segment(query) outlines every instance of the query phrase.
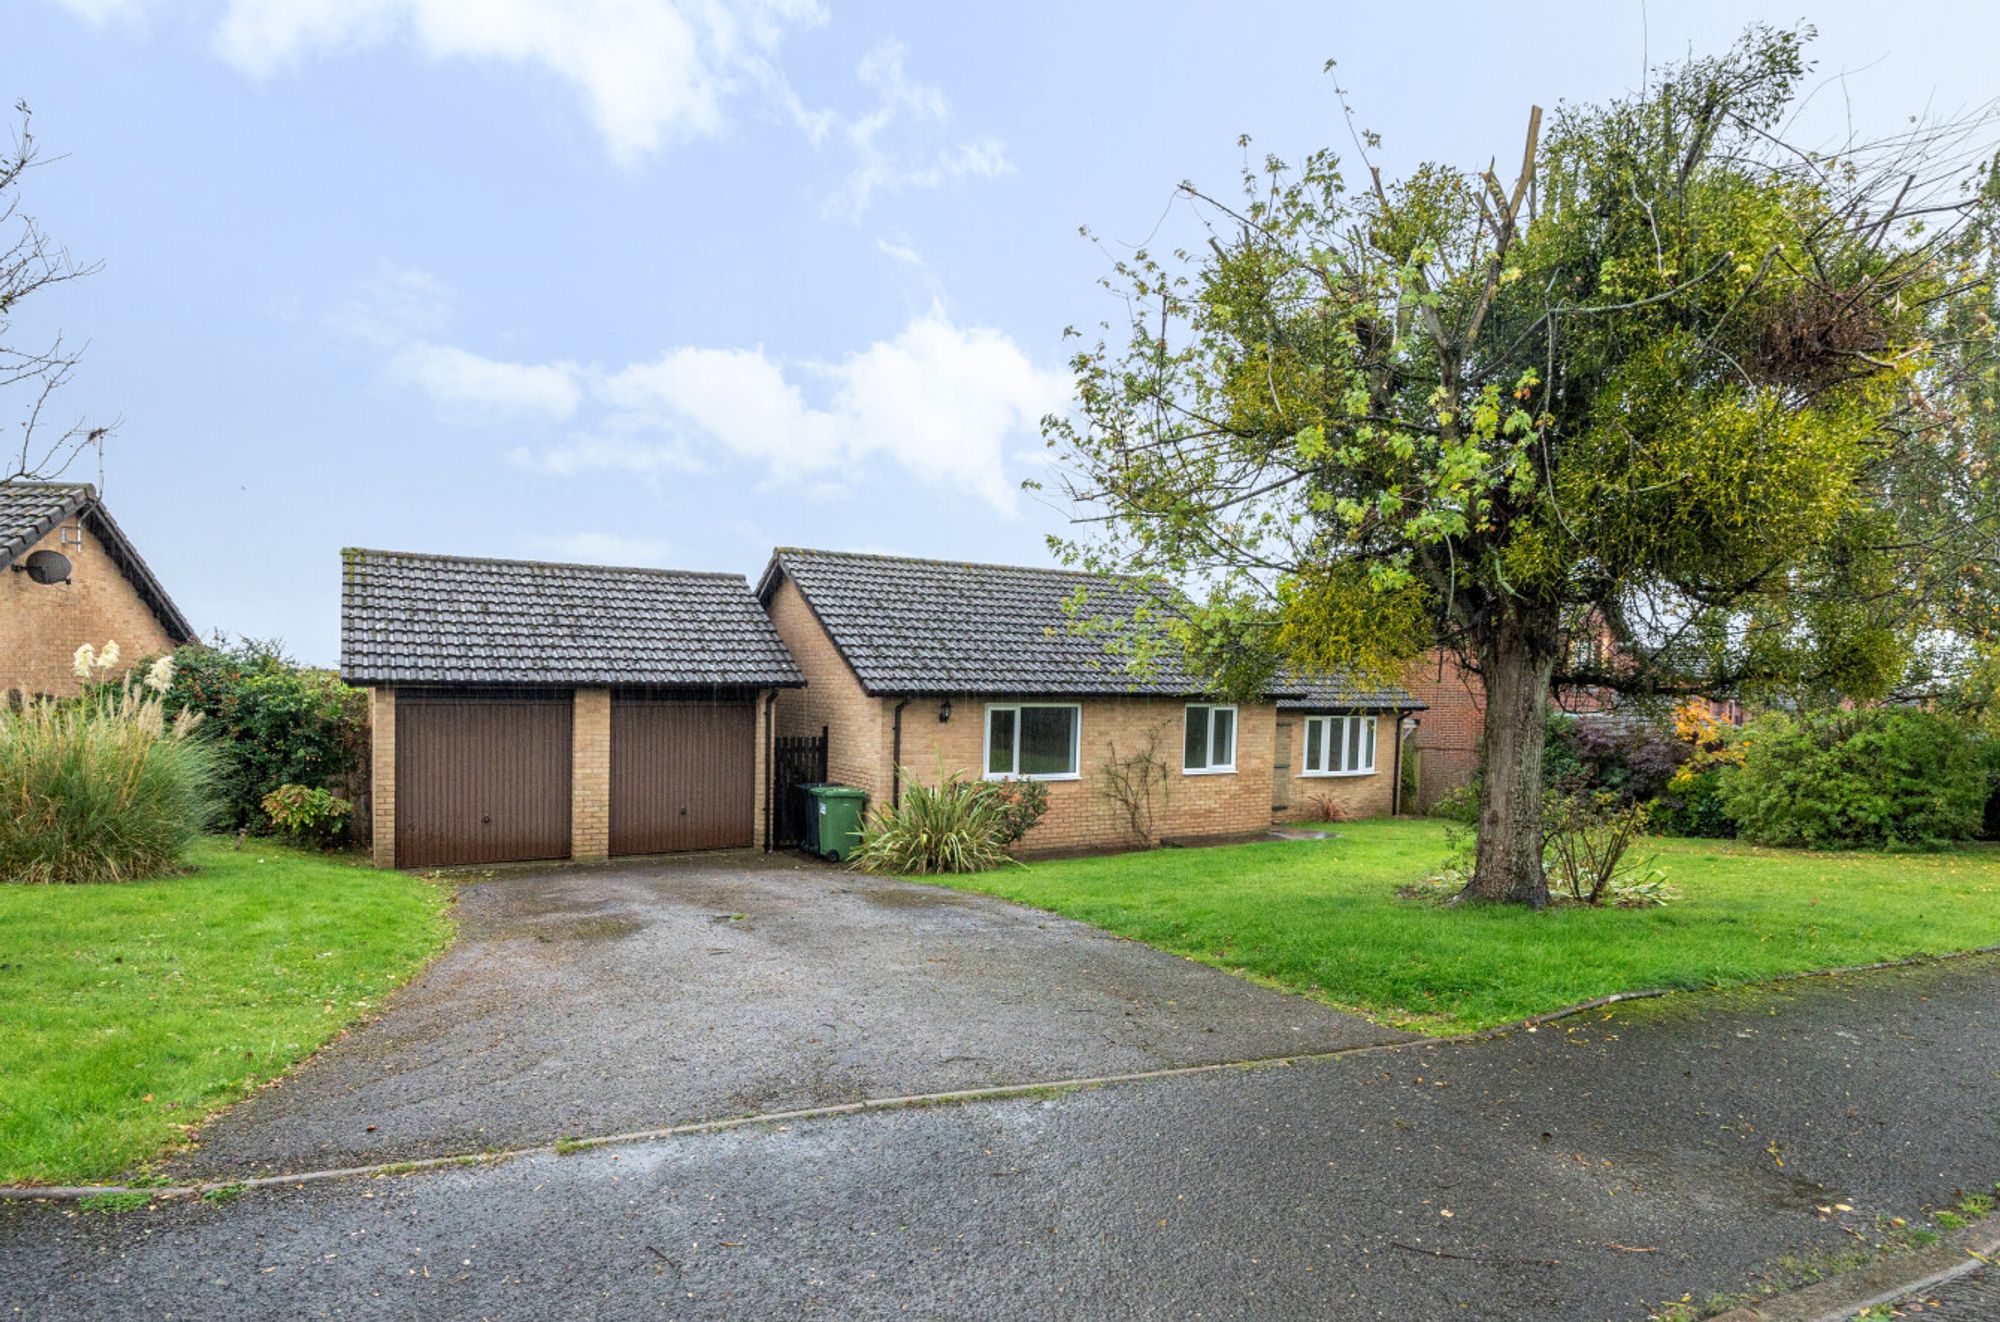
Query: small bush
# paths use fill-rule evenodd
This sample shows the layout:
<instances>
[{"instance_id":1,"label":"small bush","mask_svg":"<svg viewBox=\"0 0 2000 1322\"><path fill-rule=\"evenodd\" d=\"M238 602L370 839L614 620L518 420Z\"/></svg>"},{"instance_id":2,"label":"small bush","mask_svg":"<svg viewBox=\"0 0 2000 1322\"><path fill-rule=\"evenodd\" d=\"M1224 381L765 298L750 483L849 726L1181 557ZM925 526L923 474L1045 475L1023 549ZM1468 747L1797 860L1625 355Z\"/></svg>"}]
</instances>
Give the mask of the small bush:
<instances>
[{"instance_id":1,"label":"small bush","mask_svg":"<svg viewBox=\"0 0 2000 1322\"><path fill-rule=\"evenodd\" d=\"M262 802L262 808L273 827L296 843L312 848L326 849L344 835L352 810L352 803L324 789L288 783L266 795Z\"/></svg>"},{"instance_id":2,"label":"small bush","mask_svg":"<svg viewBox=\"0 0 2000 1322\"><path fill-rule=\"evenodd\" d=\"M1554 717L1550 723L1551 741L1545 745L1545 782L1553 787L1613 793L1628 802L1644 802L1661 794L1679 767L1690 758L1693 750L1664 722L1599 717ZM1571 768L1567 782L1561 773L1562 768Z\"/></svg>"},{"instance_id":3,"label":"small bush","mask_svg":"<svg viewBox=\"0 0 2000 1322\"><path fill-rule=\"evenodd\" d=\"M1046 783L1037 781L1009 780L977 783L974 791L988 800L996 815L995 842L1005 850L1022 840L1048 811L1048 791Z\"/></svg>"},{"instance_id":4,"label":"small bush","mask_svg":"<svg viewBox=\"0 0 2000 1322\"><path fill-rule=\"evenodd\" d=\"M987 871L1011 860L999 840L1006 828L1005 810L997 798L986 792L985 782L970 782L955 772L928 786L905 773L901 805L877 807L871 814L853 854L853 864L862 871L886 875L923 875Z\"/></svg>"},{"instance_id":5,"label":"small bush","mask_svg":"<svg viewBox=\"0 0 2000 1322\"><path fill-rule=\"evenodd\" d=\"M77 701L27 700L0 713L0 803L0 880L37 884L67 884L132 880L179 871L184 849L216 819L218 756L210 744L191 735L199 719L187 713L169 720L158 695L130 682Z\"/></svg>"},{"instance_id":6,"label":"small bush","mask_svg":"<svg viewBox=\"0 0 2000 1322\"><path fill-rule=\"evenodd\" d=\"M1453 788L1439 798L1430 810L1430 815L1461 826L1472 826L1477 822L1479 809L1479 783L1477 779Z\"/></svg>"},{"instance_id":7,"label":"small bush","mask_svg":"<svg viewBox=\"0 0 2000 1322\"><path fill-rule=\"evenodd\" d=\"M1308 820L1325 823L1337 823L1352 820L1353 814L1346 804L1332 794L1322 793L1309 794L1308 801L1310 806L1307 816Z\"/></svg>"},{"instance_id":8,"label":"small bush","mask_svg":"<svg viewBox=\"0 0 2000 1322\"><path fill-rule=\"evenodd\" d=\"M1762 718L1745 731L1740 742L1744 762L1728 779L1724 803L1744 838L1765 845L1835 848L1895 846L1934 847L1971 836L1980 828L1989 787L1968 728L1932 712L1901 708L1879 708L1801 717L1779 714Z\"/></svg>"},{"instance_id":9,"label":"small bush","mask_svg":"<svg viewBox=\"0 0 2000 1322\"><path fill-rule=\"evenodd\" d=\"M1726 839L1736 837L1737 827L1727 808L1725 789L1734 768L1723 765L1698 766L1690 761L1677 771L1660 797L1654 801L1648 829L1659 835Z\"/></svg>"},{"instance_id":10,"label":"small bush","mask_svg":"<svg viewBox=\"0 0 2000 1322\"><path fill-rule=\"evenodd\" d=\"M1612 790L1549 794L1544 799L1544 865L1551 891L1581 904L1602 905L1608 899L1625 907L1666 903L1665 878L1650 856L1633 857L1631 847L1646 831L1650 806L1626 800Z\"/></svg>"}]
</instances>

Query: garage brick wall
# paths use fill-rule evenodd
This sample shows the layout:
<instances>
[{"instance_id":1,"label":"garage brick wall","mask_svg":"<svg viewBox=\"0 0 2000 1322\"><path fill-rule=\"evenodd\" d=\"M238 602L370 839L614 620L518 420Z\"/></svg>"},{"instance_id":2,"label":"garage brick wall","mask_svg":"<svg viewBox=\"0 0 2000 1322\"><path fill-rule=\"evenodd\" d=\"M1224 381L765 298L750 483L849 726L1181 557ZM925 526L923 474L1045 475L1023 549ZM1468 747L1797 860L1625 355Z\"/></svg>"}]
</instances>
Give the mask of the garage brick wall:
<instances>
[{"instance_id":1,"label":"garage brick wall","mask_svg":"<svg viewBox=\"0 0 2000 1322\"><path fill-rule=\"evenodd\" d=\"M1164 784L1154 797L1152 839L1246 834L1263 830L1271 823L1273 782L1271 764L1276 713L1272 703L1238 705L1237 772L1189 775L1182 770L1184 701L1146 698L1106 698L1080 701L1080 780L1049 782L1049 812L1022 844L1027 851L1129 847L1144 843L1133 835L1125 809L1102 792L1106 762L1134 757L1152 740L1153 756L1166 770ZM934 781L939 765L976 777L983 771L985 707L1009 698L955 697L951 721L937 722L938 697L913 700L904 715L904 765L917 780Z\"/></svg>"},{"instance_id":2,"label":"garage brick wall","mask_svg":"<svg viewBox=\"0 0 2000 1322\"><path fill-rule=\"evenodd\" d=\"M571 857L575 859L600 859L608 856L610 833L611 696L609 688L584 687L573 690L572 736L573 756L571 779Z\"/></svg>"},{"instance_id":3,"label":"garage brick wall","mask_svg":"<svg viewBox=\"0 0 2000 1322\"><path fill-rule=\"evenodd\" d=\"M372 827L371 858L376 867L393 868L396 863L396 785L395 690L391 687L380 686L369 689L371 738L371 784L370 788Z\"/></svg>"},{"instance_id":4,"label":"garage brick wall","mask_svg":"<svg viewBox=\"0 0 2000 1322\"><path fill-rule=\"evenodd\" d=\"M26 573L0 572L0 691L19 689L32 694L72 697L80 688L72 667L75 650L86 641L99 650L111 639L118 643L125 670L146 656L170 652L176 644L96 536L73 520L50 532L33 549L48 549L67 556L74 566L69 584L36 585ZM71 538L81 535L81 545L61 541L66 529Z\"/></svg>"}]
</instances>

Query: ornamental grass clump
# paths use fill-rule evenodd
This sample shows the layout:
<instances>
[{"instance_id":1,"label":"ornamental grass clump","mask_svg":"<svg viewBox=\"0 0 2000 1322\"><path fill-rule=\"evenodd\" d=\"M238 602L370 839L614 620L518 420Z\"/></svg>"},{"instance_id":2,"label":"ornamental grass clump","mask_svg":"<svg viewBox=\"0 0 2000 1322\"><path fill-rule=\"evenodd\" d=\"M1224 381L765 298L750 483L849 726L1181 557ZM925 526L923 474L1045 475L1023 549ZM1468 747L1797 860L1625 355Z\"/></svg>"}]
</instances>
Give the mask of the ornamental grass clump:
<instances>
[{"instance_id":1,"label":"ornamental grass clump","mask_svg":"<svg viewBox=\"0 0 2000 1322\"><path fill-rule=\"evenodd\" d=\"M982 872L1012 861L1005 850L1013 829L1012 808L1002 797L988 793L985 783L970 782L956 771L927 786L905 772L901 804L878 808L869 817L852 860L858 869L880 875L926 875Z\"/></svg>"},{"instance_id":2,"label":"ornamental grass clump","mask_svg":"<svg viewBox=\"0 0 2000 1322\"><path fill-rule=\"evenodd\" d=\"M199 718L188 713L168 720L160 696L172 678L172 659L161 659L141 682L129 681L81 700L64 701L17 696L0 714L0 881L34 884L68 884L133 880L180 871L184 851L213 821L216 810L217 753L205 741L191 737ZM78 671L105 669L104 656L116 659L115 644L99 655L78 654Z\"/></svg>"}]
</instances>

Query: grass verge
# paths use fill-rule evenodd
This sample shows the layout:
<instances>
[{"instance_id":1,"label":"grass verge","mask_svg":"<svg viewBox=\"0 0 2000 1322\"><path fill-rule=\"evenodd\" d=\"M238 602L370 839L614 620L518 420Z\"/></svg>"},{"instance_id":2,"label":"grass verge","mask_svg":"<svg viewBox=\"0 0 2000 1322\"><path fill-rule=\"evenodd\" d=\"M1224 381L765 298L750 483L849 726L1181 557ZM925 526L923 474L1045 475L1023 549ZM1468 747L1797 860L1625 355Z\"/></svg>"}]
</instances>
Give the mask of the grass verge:
<instances>
[{"instance_id":1,"label":"grass verge","mask_svg":"<svg viewBox=\"0 0 2000 1322\"><path fill-rule=\"evenodd\" d=\"M1338 838L1149 852L1045 862L974 875L912 879L987 893L1057 912L1139 941L1419 1031L1445 1033L1495 1026L1623 990L1728 986L1811 970L2000 944L2000 850L1979 846L1937 854L1809 853L1694 840L1649 840L1680 899L1656 909L1559 909L1539 914L1498 906L1443 907L1400 897L1396 890L1436 869L1448 852L1441 823L1419 820L1378 820L1338 825Z\"/></svg>"},{"instance_id":2,"label":"grass verge","mask_svg":"<svg viewBox=\"0 0 2000 1322\"><path fill-rule=\"evenodd\" d=\"M198 841L188 876L93 886L0 886L0 1166L0 1183L95 1181L127 1172L176 1142L212 1112L248 1094L321 1046L425 965L449 940L449 888L401 873L375 870L351 858L303 853L260 841L234 851L229 840Z\"/></svg>"}]
</instances>

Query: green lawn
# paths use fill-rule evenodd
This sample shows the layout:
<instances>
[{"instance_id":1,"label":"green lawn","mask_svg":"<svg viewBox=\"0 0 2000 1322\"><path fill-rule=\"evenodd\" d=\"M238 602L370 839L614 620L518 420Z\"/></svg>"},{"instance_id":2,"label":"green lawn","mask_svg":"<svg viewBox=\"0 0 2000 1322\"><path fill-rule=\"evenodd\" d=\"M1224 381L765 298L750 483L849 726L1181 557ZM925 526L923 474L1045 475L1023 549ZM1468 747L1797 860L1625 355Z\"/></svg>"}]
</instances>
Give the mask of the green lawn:
<instances>
[{"instance_id":1,"label":"green lawn","mask_svg":"<svg viewBox=\"0 0 2000 1322\"><path fill-rule=\"evenodd\" d=\"M1621 990L1729 985L1792 972L2000 944L2000 848L1975 847L1939 854L1837 854L1766 850L1717 841L1651 840L1679 898L1667 907L1641 910L1560 909L1541 914L1488 906L1446 907L1399 898L1397 888L1434 871L1447 852L1443 826L1435 821L1379 820L1338 825L1339 839L1160 851L1048 862L963 877L917 879L981 891L1054 911L1141 941L1413 1029L1440 1033L1497 1025Z\"/></svg>"},{"instance_id":2,"label":"green lawn","mask_svg":"<svg viewBox=\"0 0 2000 1322\"><path fill-rule=\"evenodd\" d=\"M44 887L0 885L0 1182L55 1182L102 1179L125 1173L183 1137L186 1128L307 1056L423 966L449 939L446 888L405 874L373 870L349 858L301 853L253 840L236 853L228 840L205 840L195 847L191 875L137 883Z\"/></svg>"}]
</instances>

